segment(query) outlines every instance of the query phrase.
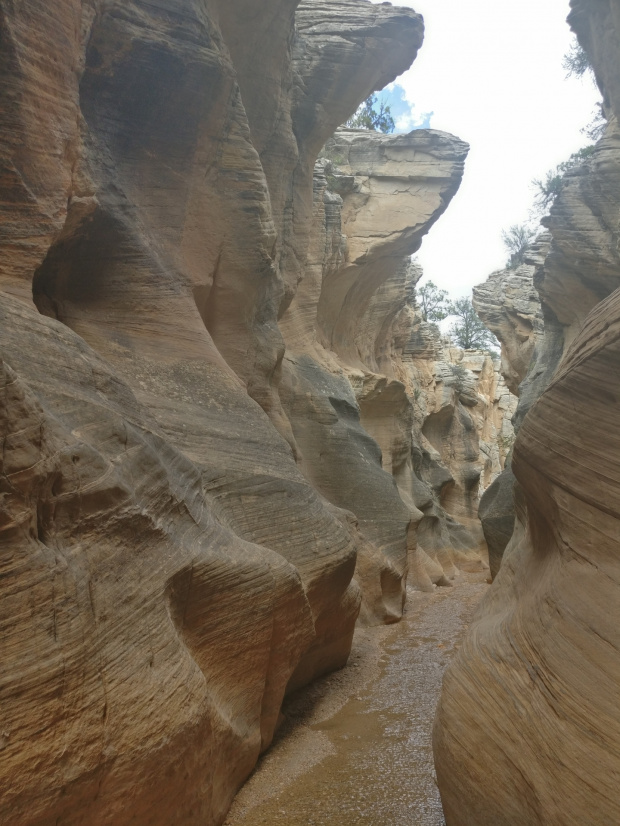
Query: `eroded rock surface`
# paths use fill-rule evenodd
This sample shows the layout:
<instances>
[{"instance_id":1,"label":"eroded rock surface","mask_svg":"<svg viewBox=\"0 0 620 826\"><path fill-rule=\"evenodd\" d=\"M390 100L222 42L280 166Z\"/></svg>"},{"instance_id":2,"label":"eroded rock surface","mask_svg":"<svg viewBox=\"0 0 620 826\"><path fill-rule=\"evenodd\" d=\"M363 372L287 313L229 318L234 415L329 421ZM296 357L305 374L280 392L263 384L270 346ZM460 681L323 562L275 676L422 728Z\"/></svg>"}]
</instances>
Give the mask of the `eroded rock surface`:
<instances>
[{"instance_id":1,"label":"eroded rock surface","mask_svg":"<svg viewBox=\"0 0 620 826\"><path fill-rule=\"evenodd\" d=\"M518 429L518 425L529 408L547 386L556 368L562 353L563 337L552 336L553 320L551 310L541 307L541 300L534 283L536 268L543 269L550 242L549 234L542 234L528 253L528 262L514 269L508 268L491 274L487 281L473 289L473 304L479 316L501 343L501 373L512 393L519 398L518 408L512 410L514 426ZM486 487L481 497L478 514L487 544L491 574L494 579L499 570L505 549L514 530L515 512L513 495L515 480L510 464L510 452L508 452L505 470ZM546 310L547 324L544 316Z\"/></svg>"},{"instance_id":2,"label":"eroded rock surface","mask_svg":"<svg viewBox=\"0 0 620 826\"><path fill-rule=\"evenodd\" d=\"M518 268L498 271L490 275L486 282L473 289L473 304L478 315L499 340L502 348L501 359L501 370L508 387L514 395L519 395L519 387L528 373L537 341L543 336L544 326L539 294L534 286L534 266L530 264L522 264Z\"/></svg>"},{"instance_id":3,"label":"eroded rock surface","mask_svg":"<svg viewBox=\"0 0 620 826\"><path fill-rule=\"evenodd\" d=\"M569 170L564 176L561 190L548 215L541 221L545 228L526 255L526 263L515 270L505 270L491 275L485 283L474 289L474 304L481 317L502 342L502 373L520 400L512 422L517 432L528 412L550 383L564 355L593 307L618 287L620 267L618 252L617 208L614 194L620 187L617 119L607 102L605 106L609 120L605 134L584 163ZM488 546L493 577L497 572L514 522L515 504L511 501L514 477L509 467L481 499L480 516ZM574 20L579 20L581 14L578 10Z\"/></svg>"},{"instance_id":4,"label":"eroded rock surface","mask_svg":"<svg viewBox=\"0 0 620 826\"><path fill-rule=\"evenodd\" d=\"M446 352L435 327L422 322L415 305L415 285L423 273L408 257L418 248L423 234L445 209L445 198L457 187L468 146L443 133L423 130L397 137L341 128L327 144L315 170L315 223L307 273L281 322L287 346L280 394L292 423L304 471L329 501L354 515L362 535L357 572L364 596L362 614L365 621L394 620L402 614L405 578L428 591L437 583L448 584L460 567L480 569L485 548L476 514L480 489L502 469L506 451L500 454L501 430L509 425L512 404L491 359L471 352L468 367L450 364L466 357L460 351ZM435 446L427 438L432 430Z\"/></svg>"},{"instance_id":5,"label":"eroded rock surface","mask_svg":"<svg viewBox=\"0 0 620 826\"><path fill-rule=\"evenodd\" d=\"M478 570L486 555L486 548L477 514L480 494L503 469L508 447L513 439L510 419L516 402L507 389L492 356L478 351L462 351L440 337L436 328L418 318L406 347L405 380L414 401L413 462L417 475L423 483L417 490L418 504L423 513L418 530L418 566L424 560L432 582L446 583L460 570ZM427 556L439 564L443 578L436 580L437 570L428 569ZM428 579L422 578L421 585L428 588Z\"/></svg>"},{"instance_id":6,"label":"eroded rock surface","mask_svg":"<svg viewBox=\"0 0 620 826\"><path fill-rule=\"evenodd\" d=\"M423 21L414 11L360 0L272 0L259 4L245 0L105 0L0 2L1 49L0 200L0 439L0 547L2 551L2 693L0 821L16 826L42 824L218 824L274 732L284 692L346 662L362 599L370 622L399 618L416 515L364 421L358 378L378 369L380 352L390 348L390 308L372 302L445 208L459 185L467 146L438 131L393 137L344 132L333 140L346 157L338 174L317 158L322 147L365 97L408 67L422 43Z\"/></svg>"},{"instance_id":7,"label":"eroded rock surface","mask_svg":"<svg viewBox=\"0 0 620 826\"><path fill-rule=\"evenodd\" d=\"M536 360L529 374L532 384L553 373L544 392L521 421L512 466L517 482L517 520L500 572L445 679L434 733L437 774L448 826L507 826L518 823L570 826L620 822L617 779L620 768L620 733L617 704L620 669L619 603L620 583L619 525L620 457L618 376L620 372L620 263L616 257L620 192L616 115L620 91L620 44L617 36L620 5L616 0L573 0L570 19L595 66L611 119L606 133L588 164L571 171L546 223L551 233L549 250L535 276L545 315L545 345L551 355L546 363Z\"/></svg>"},{"instance_id":8,"label":"eroded rock surface","mask_svg":"<svg viewBox=\"0 0 620 826\"><path fill-rule=\"evenodd\" d=\"M315 170L315 217L307 273L281 323L287 345L280 395L292 424L303 470L329 502L344 510L361 534L357 573L363 592L363 617L367 622L394 621L402 615L407 571L416 551L416 527L422 517L417 489L425 505L429 495L414 469L412 428L414 417L412 393L405 387L403 357L414 319L413 306L415 280L408 257L418 249L423 235L442 212L458 186L468 146L451 136L436 131L419 131L406 135L386 135L342 129L329 141ZM431 564L438 579L444 574L437 562Z\"/></svg>"}]
</instances>

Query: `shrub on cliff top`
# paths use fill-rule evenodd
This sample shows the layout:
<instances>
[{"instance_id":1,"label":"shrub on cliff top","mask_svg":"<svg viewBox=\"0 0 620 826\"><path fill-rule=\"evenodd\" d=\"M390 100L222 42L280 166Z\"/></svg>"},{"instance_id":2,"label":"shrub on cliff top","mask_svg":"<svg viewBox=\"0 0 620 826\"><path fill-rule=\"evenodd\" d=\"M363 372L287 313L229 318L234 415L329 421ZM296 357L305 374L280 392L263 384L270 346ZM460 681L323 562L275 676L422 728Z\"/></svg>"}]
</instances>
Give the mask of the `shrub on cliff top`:
<instances>
[{"instance_id":1,"label":"shrub on cliff top","mask_svg":"<svg viewBox=\"0 0 620 826\"><path fill-rule=\"evenodd\" d=\"M572 76L580 78L593 70L589 57L579 42L575 39L568 51L564 56L561 66L565 69L567 78Z\"/></svg>"},{"instance_id":2,"label":"shrub on cliff top","mask_svg":"<svg viewBox=\"0 0 620 826\"><path fill-rule=\"evenodd\" d=\"M456 316L456 320L449 329L449 336L457 346L463 349L474 349L488 351L496 355L499 349L497 340L493 333L486 327L476 313L470 298L464 297L450 303L450 315Z\"/></svg>"},{"instance_id":3,"label":"shrub on cliff top","mask_svg":"<svg viewBox=\"0 0 620 826\"><path fill-rule=\"evenodd\" d=\"M448 297L448 292L437 287L431 280L416 290L417 304L424 321L435 323L447 318L450 313Z\"/></svg>"},{"instance_id":4,"label":"shrub on cliff top","mask_svg":"<svg viewBox=\"0 0 620 826\"><path fill-rule=\"evenodd\" d=\"M536 191L534 206L535 213L541 215L548 211L563 188L565 181L564 174L571 169L581 164L593 154L595 146L591 145L583 148L572 154L567 161L561 163L547 173L544 179L535 179L531 182Z\"/></svg>"},{"instance_id":5,"label":"shrub on cliff top","mask_svg":"<svg viewBox=\"0 0 620 826\"><path fill-rule=\"evenodd\" d=\"M536 230L530 227L526 224L516 224L511 226L508 230L503 230L501 234L503 243L510 255L509 261L506 266L511 269L515 269L524 262L525 255L536 235Z\"/></svg>"}]
</instances>

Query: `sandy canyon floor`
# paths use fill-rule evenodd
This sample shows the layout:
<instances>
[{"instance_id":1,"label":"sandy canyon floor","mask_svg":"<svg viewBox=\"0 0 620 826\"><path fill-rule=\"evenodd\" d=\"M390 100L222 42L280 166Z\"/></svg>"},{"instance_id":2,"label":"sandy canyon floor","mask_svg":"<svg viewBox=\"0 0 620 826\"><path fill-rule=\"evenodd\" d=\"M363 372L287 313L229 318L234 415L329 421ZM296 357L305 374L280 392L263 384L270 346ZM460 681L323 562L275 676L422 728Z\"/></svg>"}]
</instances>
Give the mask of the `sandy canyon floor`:
<instances>
[{"instance_id":1,"label":"sandy canyon floor","mask_svg":"<svg viewBox=\"0 0 620 826\"><path fill-rule=\"evenodd\" d=\"M443 826L444 820L434 774L431 740L432 721L441 686L442 674L487 587L485 574L465 574L450 588L442 588L431 594L410 591L405 619L396 626L357 630L349 667L320 681L287 701L284 710L286 718L272 746L236 799L224 826L254 826L258 824L280 824L288 826L396 826Z\"/></svg>"}]
</instances>

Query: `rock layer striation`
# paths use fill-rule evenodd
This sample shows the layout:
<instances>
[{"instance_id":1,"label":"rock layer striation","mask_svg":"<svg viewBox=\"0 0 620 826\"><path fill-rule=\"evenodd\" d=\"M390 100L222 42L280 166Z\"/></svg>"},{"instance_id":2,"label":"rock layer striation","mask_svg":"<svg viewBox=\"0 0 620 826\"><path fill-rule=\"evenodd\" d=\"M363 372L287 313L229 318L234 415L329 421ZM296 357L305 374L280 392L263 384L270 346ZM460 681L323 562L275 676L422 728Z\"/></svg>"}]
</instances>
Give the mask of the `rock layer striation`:
<instances>
[{"instance_id":1,"label":"rock layer striation","mask_svg":"<svg viewBox=\"0 0 620 826\"><path fill-rule=\"evenodd\" d=\"M404 292L381 297L457 189L468 147L453 136L431 131L393 137L335 131L366 96L409 67L423 41L423 19L412 10L355 0L269 0L258 5L247 0L97 0L1 2L0 123L0 499L2 700L0 821L17 826L41 824L217 824L273 735L284 693L345 662L362 600L368 622L399 619L418 512L378 444L376 382L391 351ZM406 432L410 411L398 380L389 385Z\"/></svg>"},{"instance_id":2,"label":"rock layer striation","mask_svg":"<svg viewBox=\"0 0 620 826\"><path fill-rule=\"evenodd\" d=\"M535 283L541 297L545 324L544 339L526 380L540 395L521 420L512 465L516 480L516 523L501 569L454 663L448 669L436 720L434 737L437 774L448 826L507 826L518 823L570 826L586 823L612 823L620 821L617 781L620 764L620 731L617 712L620 659L619 612L620 575L618 494L620 490L617 377L620 373L620 264L617 253L620 182L616 118L620 89L620 44L617 37L620 4L615 0L573 0L570 20L595 67L611 122L587 165L571 170L545 224L550 232L548 251L542 261L536 261Z\"/></svg>"}]
</instances>

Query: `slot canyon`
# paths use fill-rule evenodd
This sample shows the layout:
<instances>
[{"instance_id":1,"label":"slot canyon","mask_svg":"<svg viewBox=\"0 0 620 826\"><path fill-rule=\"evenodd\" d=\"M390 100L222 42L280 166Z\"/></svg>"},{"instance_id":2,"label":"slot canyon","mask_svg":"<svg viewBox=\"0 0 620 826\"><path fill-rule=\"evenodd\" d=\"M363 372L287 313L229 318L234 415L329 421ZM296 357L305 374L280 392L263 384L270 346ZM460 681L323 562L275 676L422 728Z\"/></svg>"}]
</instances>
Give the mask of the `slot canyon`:
<instances>
[{"instance_id":1,"label":"slot canyon","mask_svg":"<svg viewBox=\"0 0 620 826\"><path fill-rule=\"evenodd\" d=\"M425 20L413 8L364 0L0 0L0 825L5 826L304 826L619 826L620 822L620 126L620 0L570 0L568 20L602 95L602 126L593 149L566 169L533 241L503 269L481 274L471 300L478 317L501 344L501 353L456 344L422 307L423 269L416 255L460 188L471 147L456 135L429 127L394 133L350 124L361 105L409 69L424 46Z\"/></svg>"}]
</instances>

